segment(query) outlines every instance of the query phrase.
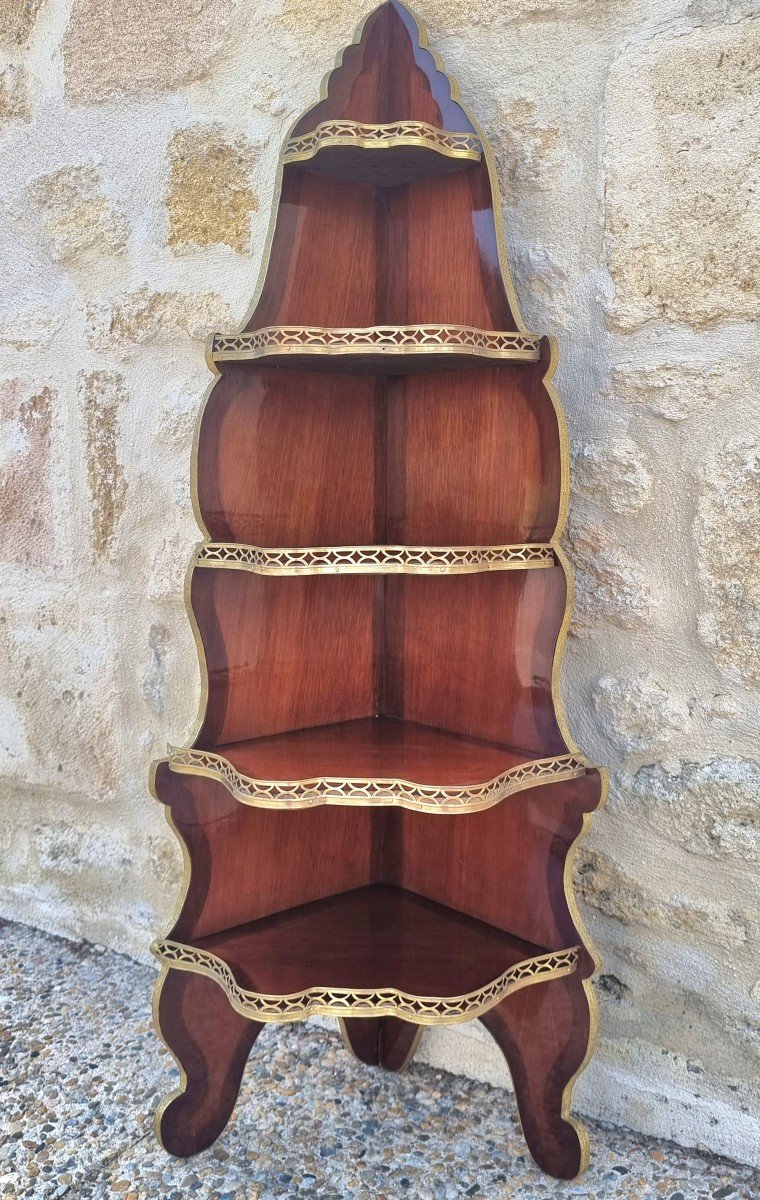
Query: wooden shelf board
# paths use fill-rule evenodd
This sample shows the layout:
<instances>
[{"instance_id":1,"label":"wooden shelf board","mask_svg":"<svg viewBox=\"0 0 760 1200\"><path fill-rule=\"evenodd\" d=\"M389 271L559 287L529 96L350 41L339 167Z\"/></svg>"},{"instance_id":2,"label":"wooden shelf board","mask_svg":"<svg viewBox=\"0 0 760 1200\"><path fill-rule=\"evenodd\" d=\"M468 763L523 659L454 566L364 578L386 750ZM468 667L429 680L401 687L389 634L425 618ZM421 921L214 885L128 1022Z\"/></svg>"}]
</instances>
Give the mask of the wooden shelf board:
<instances>
[{"instance_id":1,"label":"wooden shelf board","mask_svg":"<svg viewBox=\"0 0 760 1200\"><path fill-rule=\"evenodd\" d=\"M570 753L543 757L532 751L503 747L491 742L388 717L370 717L331 725L299 730L220 746L173 750L169 760L171 770L219 779L240 801L264 807L306 807L318 804L394 805L431 812L468 812L489 807L515 792L536 785L580 776L586 771L580 760Z\"/></svg>"},{"instance_id":2,"label":"wooden shelf board","mask_svg":"<svg viewBox=\"0 0 760 1200\"><path fill-rule=\"evenodd\" d=\"M527 943L501 930L401 888L385 884L373 884L302 905L250 923L186 943L163 940L153 948L160 960L215 975L237 1007L261 1019L295 1019L317 1012L354 1015L399 1014L426 1024L467 1018L491 1006L519 984L573 973L577 948L552 951Z\"/></svg>"}]
</instances>

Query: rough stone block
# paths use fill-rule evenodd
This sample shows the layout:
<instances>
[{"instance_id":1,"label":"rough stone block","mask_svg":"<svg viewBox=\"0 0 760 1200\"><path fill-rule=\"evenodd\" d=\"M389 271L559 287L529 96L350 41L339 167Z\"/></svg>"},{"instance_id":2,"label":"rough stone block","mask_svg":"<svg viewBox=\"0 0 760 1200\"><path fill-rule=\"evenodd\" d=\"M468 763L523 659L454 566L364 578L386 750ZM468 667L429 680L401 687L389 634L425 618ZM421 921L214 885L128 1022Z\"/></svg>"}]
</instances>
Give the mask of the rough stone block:
<instances>
[{"instance_id":1,"label":"rough stone block","mask_svg":"<svg viewBox=\"0 0 760 1200\"><path fill-rule=\"evenodd\" d=\"M683 697L668 691L663 684L649 673L644 671L624 676L606 676L599 680L593 695L594 707L610 737L624 753L653 753L666 749L674 736L687 729L690 717L688 704Z\"/></svg>"},{"instance_id":2,"label":"rough stone block","mask_svg":"<svg viewBox=\"0 0 760 1200\"><path fill-rule=\"evenodd\" d=\"M687 853L734 860L740 868L760 861L760 765L748 760L720 758L706 763L682 763L677 771L669 771L661 764L645 767L632 775L620 774L611 795L610 812L619 812L626 821L644 821L654 829L667 831L668 839L677 842Z\"/></svg>"},{"instance_id":3,"label":"rough stone block","mask_svg":"<svg viewBox=\"0 0 760 1200\"><path fill-rule=\"evenodd\" d=\"M0 524L0 561L52 571L58 563L55 534L55 508L52 490L52 422L56 395L48 386L37 386L26 379L7 379L0 387L0 412L2 419L0 437L0 506L2 513Z\"/></svg>"},{"instance_id":4,"label":"rough stone block","mask_svg":"<svg viewBox=\"0 0 760 1200\"><path fill-rule=\"evenodd\" d=\"M664 896L657 891L651 891L627 873L612 857L599 851L581 847L575 871L575 881L579 892L585 902L625 925L666 929L669 935L673 930L739 948L747 942L747 928L740 916L722 904L706 905L675 896Z\"/></svg>"},{"instance_id":5,"label":"rough stone block","mask_svg":"<svg viewBox=\"0 0 760 1200\"><path fill-rule=\"evenodd\" d=\"M118 524L124 511L128 486L119 452L118 441L119 408L126 402L126 391L123 377L117 372L96 371L81 374L79 380L81 400L84 412L85 448L88 481L91 503L92 541L92 553L95 560L107 559L113 552Z\"/></svg>"},{"instance_id":6,"label":"rough stone block","mask_svg":"<svg viewBox=\"0 0 760 1200\"><path fill-rule=\"evenodd\" d=\"M578 490L618 513L638 511L646 505L651 497L652 481L651 465L645 452L631 437L614 437L604 440L590 441L577 447L573 454L573 484Z\"/></svg>"},{"instance_id":7,"label":"rough stone block","mask_svg":"<svg viewBox=\"0 0 760 1200\"><path fill-rule=\"evenodd\" d=\"M20 66L10 65L0 71L0 124L13 119L29 119L29 99L26 74Z\"/></svg>"},{"instance_id":8,"label":"rough stone block","mask_svg":"<svg viewBox=\"0 0 760 1200\"><path fill-rule=\"evenodd\" d=\"M604 621L627 630L654 625L659 603L652 591L648 574L644 566L600 527L595 525L572 526L564 538L568 553L576 572L575 583L575 600L571 629L576 633L594 628Z\"/></svg>"},{"instance_id":9,"label":"rough stone block","mask_svg":"<svg viewBox=\"0 0 760 1200\"><path fill-rule=\"evenodd\" d=\"M711 363L696 365L666 362L655 366L619 366L614 369L610 391L611 400L629 405L632 409L672 422L680 422L709 410L718 404L735 400L739 391L746 385L746 380L739 381L737 374Z\"/></svg>"},{"instance_id":10,"label":"rough stone block","mask_svg":"<svg viewBox=\"0 0 760 1200\"><path fill-rule=\"evenodd\" d=\"M63 44L66 96L73 103L90 103L138 93L164 94L208 76L217 60L225 40L232 5L229 0L171 0L159 5L150 0L74 0Z\"/></svg>"},{"instance_id":11,"label":"rough stone block","mask_svg":"<svg viewBox=\"0 0 760 1200\"><path fill-rule=\"evenodd\" d=\"M76 259L88 251L111 253L124 250L129 234L129 228L124 218L113 210L102 190L101 174L91 163L64 168L38 178L31 189L31 194L41 213L42 225L57 260L66 263Z\"/></svg>"},{"instance_id":12,"label":"rough stone block","mask_svg":"<svg viewBox=\"0 0 760 1200\"><path fill-rule=\"evenodd\" d=\"M224 244L242 253L250 247L250 213L258 211L258 200L252 189L250 179L253 162L253 148L244 139L228 137L220 127L197 126L177 132L170 145L171 177L167 206L169 218L169 245L175 250Z\"/></svg>"},{"instance_id":13,"label":"rough stone block","mask_svg":"<svg viewBox=\"0 0 760 1200\"><path fill-rule=\"evenodd\" d=\"M754 320L758 312L760 271L760 155L757 138L760 127L760 91L757 87L760 20L708 25L674 36L667 34L630 44L614 62L608 82L606 105L606 232L608 263L615 289L611 315L618 328L633 329L653 318L664 318L699 326L719 319Z\"/></svg>"},{"instance_id":14,"label":"rough stone block","mask_svg":"<svg viewBox=\"0 0 760 1200\"><path fill-rule=\"evenodd\" d=\"M175 341L179 333L203 341L214 331L231 327L231 319L228 307L217 294L207 292L190 295L174 291L154 292L146 286L135 292L126 293L119 299L109 302L91 302L87 308L87 335L91 345L100 349L116 344L148 344L168 339Z\"/></svg>"},{"instance_id":15,"label":"rough stone block","mask_svg":"<svg viewBox=\"0 0 760 1200\"><path fill-rule=\"evenodd\" d=\"M751 684L760 684L760 525L760 444L736 440L722 447L705 467L695 532L699 558L699 575L706 606L699 619L699 637L720 665L729 668L733 675Z\"/></svg>"},{"instance_id":16,"label":"rough stone block","mask_svg":"<svg viewBox=\"0 0 760 1200\"><path fill-rule=\"evenodd\" d=\"M0 0L0 40L21 46L27 42L33 28L42 4L44 0Z\"/></svg>"}]
</instances>

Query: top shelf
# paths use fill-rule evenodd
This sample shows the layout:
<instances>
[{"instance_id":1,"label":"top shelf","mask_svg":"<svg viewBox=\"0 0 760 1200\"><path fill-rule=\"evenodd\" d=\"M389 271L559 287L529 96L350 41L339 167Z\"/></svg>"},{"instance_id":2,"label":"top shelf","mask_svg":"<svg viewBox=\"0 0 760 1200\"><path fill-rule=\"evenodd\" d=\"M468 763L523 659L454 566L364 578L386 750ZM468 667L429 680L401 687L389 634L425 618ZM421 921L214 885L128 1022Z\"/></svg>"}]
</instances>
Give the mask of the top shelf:
<instances>
[{"instance_id":1,"label":"top shelf","mask_svg":"<svg viewBox=\"0 0 760 1200\"><path fill-rule=\"evenodd\" d=\"M283 164L299 164L305 169L340 179L373 184L384 187L397 186L462 170L481 161L482 147L480 140L474 133L466 131L445 131L424 122L410 120L384 124L362 123L349 120L323 121L309 132L290 138L283 151Z\"/></svg>"},{"instance_id":2,"label":"top shelf","mask_svg":"<svg viewBox=\"0 0 760 1200\"><path fill-rule=\"evenodd\" d=\"M540 355L540 338L535 335L512 331L483 330L461 325L426 324L403 326L375 326L360 328L332 328L293 326L275 326L229 335L217 333L211 337L210 357L214 362L255 360L266 358L270 365L344 371L392 374L482 366L484 360L538 362Z\"/></svg>"}]
</instances>

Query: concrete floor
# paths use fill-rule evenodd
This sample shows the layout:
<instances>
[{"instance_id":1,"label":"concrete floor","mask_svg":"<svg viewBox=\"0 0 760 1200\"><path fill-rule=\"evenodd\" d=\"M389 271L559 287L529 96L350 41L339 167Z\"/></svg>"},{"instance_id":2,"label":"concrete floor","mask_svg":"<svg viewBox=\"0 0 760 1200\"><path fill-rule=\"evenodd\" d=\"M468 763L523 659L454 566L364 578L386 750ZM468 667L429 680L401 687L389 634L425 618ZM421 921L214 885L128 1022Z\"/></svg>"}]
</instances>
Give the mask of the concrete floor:
<instances>
[{"instance_id":1,"label":"concrete floor","mask_svg":"<svg viewBox=\"0 0 760 1200\"><path fill-rule=\"evenodd\" d=\"M400 1077L364 1069L343 1048L339 1036L309 1025L269 1026L253 1049L235 1114L218 1144L190 1161L173 1160L157 1147L151 1127L155 1101L177 1084L174 1063L153 1032L149 1007L154 972L112 953L68 942L20 925L0 922L0 1032L0 1196L21 1200L66 1197L70 1200L208 1197L217 1200L444 1200L528 1197L662 1198L666 1200L758 1200L760 1177L749 1168L597 1124L590 1125L593 1163L578 1184L559 1184L542 1175L527 1157L509 1093L415 1064Z\"/></svg>"}]
</instances>

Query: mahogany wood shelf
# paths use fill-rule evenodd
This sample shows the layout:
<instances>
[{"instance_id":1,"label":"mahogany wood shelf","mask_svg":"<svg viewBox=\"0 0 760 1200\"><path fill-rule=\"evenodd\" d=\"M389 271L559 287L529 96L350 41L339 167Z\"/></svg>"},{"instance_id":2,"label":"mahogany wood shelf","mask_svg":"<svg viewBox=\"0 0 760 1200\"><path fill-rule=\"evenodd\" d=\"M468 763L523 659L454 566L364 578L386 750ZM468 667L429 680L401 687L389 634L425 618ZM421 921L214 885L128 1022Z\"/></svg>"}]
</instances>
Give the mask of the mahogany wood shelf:
<instances>
[{"instance_id":1,"label":"mahogany wood shelf","mask_svg":"<svg viewBox=\"0 0 760 1200\"><path fill-rule=\"evenodd\" d=\"M192 559L185 595L201 664L201 709L195 736L153 766L151 784L186 854L185 886L172 926L152 947L162 966L155 999L156 1025L181 1067L181 1084L155 1114L158 1139L173 1155L194 1155L219 1137L231 1115L248 1054L264 1024L320 1014L339 1018L346 1045L367 1065L398 1071L411 1060L423 1026L479 1019L496 1039L510 1067L527 1144L539 1166L559 1178L574 1178L589 1160L586 1130L570 1116L571 1088L594 1046L596 1011L591 980L597 965L572 892L571 857L604 793L605 781L573 745L558 698L559 665L570 611L569 569L558 543L568 512L566 427L553 385L556 345L526 330L509 274L491 152L415 22L399 0L388 0L371 14L325 84L321 99L290 131L281 156L275 207L258 293L242 330L211 335L207 357L215 379L199 418L192 474L194 509L203 538Z\"/></svg>"},{"instance_id":2,"label":"mahogany wood shelf","mask_svg":"<svg viewBox=\"0 0 760 1200\"><path fill-rule=\"evenodd\" d=\"M198 967L221 984L235 1009L257 1020L299 1019L309 1015L382 1017L391 1016L437 1024L475 1018L513 991L536 980L546 981L572 974L577 962L578 948L551 953L447 907L400 888L384 884L372 884L291 909L187 944L166 940L156 943L157 958L169 965ZM343 936L336 941L335 928L343 929Z\"/></svg>"},{"instance_id":3,"label":"mahogany wood shelf","mask_svg":"<svg viewBox=\"0 0 760 1200\"><path fill-rule=\"evenodd\" d=\"M241 802L252 805L291 808L323 804L398 805L422 811L470 812L485 808L521 790L555 780L576 778L586 772L581 758L571 753L540 758L529 752L501 747L492 743L411 722L382 718L365 718L328 726L314 727L207 749L179 749L167 760L172 771L218 779Z\"/></svg>"}]
</instances>

